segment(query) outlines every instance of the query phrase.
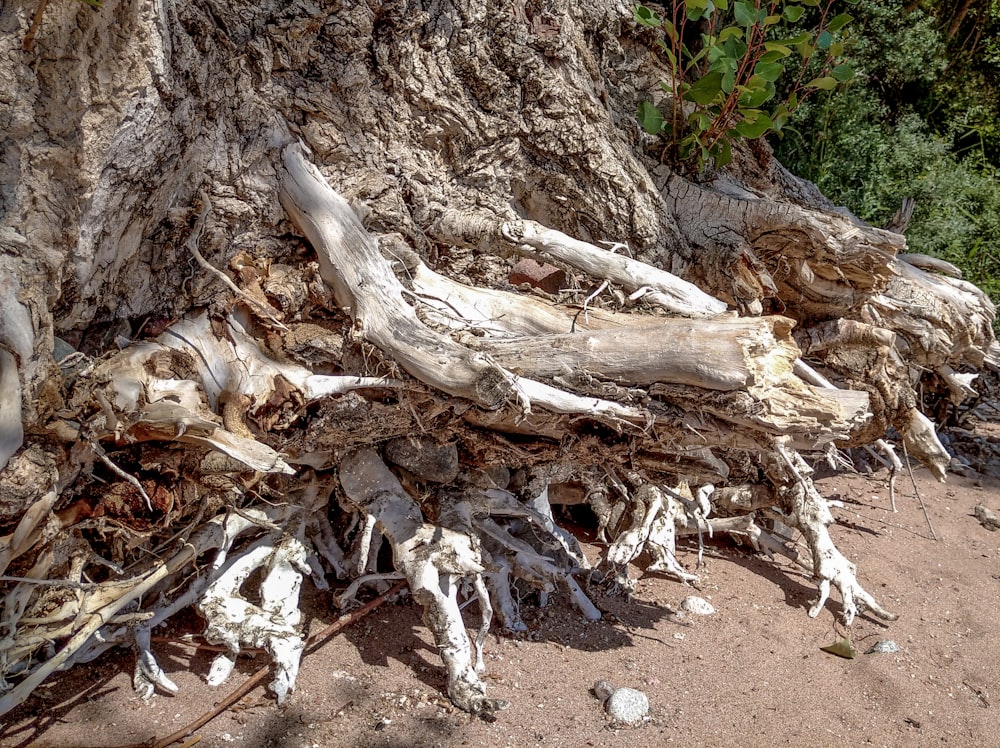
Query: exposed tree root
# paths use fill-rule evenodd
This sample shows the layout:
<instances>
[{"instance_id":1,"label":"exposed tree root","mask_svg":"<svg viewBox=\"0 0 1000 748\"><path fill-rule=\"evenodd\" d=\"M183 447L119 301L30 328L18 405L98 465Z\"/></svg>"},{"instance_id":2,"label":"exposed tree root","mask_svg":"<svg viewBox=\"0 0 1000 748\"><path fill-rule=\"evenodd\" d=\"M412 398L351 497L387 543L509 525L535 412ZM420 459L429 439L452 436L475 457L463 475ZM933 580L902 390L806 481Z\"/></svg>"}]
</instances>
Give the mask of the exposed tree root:
<instances>
[{"instance_id":1,"label":"exposed tree root","mask_svg":"<svg viewBox=\"0 0 1000 748\"><path fill-rule=\"evenodd\" d=\"M261 667L239 687L222 699L210 710L179 730L161 739L155 739L151 744L152 748L166 748L182 740L234 705L265 680L270 671L270 667ZM379 607L401 591L404 586L401 582L355 610L341 616L324 629L308 639L307 646L311 647L320 645L335 634L352 625Z\"/></svg>"},{"instance_id":2,"label":"exposed tree root","mask_svg":"<svg viewBox=\"0 0 1000 748\"><path fill-rule=\"evenodd\" d=\"M276 700L292 699L304 642L298 592L304 577L347 606L362 585L406 577L448 667L448 692L460 707L486 716L501 705L484 687L482 652L493 617L510 632L527 630L519 606L529 593L567 595L587 620L601 617L585 582L599 577L627 593L630 564L694 584L698 570L678 559L678 536L697 536L699 556L714 533L733 533L812 572L821 590L814 617L836 587L848 623L863 609L890 620L832 541L830 507L812 484L805 456L834 460L840 448L875 445L897 462L883 438L894 427L905 449L943 479L949 458L917 395L917 381L930 382L953 404L971 395L971 366L1000 366L991 301L944 264L906 253L905 237L860 223L770 160L736 146L732 166L694 181L660 160L656 143L634 126L635 105L667 72L629 28L626 4L550 2L551 34L539 35L504 4L445 3L452 44L427 43L437 31L416 16L398 24L363 3L333 5L301 24L297 5L275 16L267 4L119 3L114 12L76 16L68 3L36 39L45 49L29 67L11 29L28 28L30 8L5 5L0 54L18 73L4 100L11 102L0 252L0 714L24 702L47 676L121 646L135 650L134 686L145 699L177 688L157 661L154 628L187 606L198 610L220 652L205 677L219 685L248 648L269 654ZM594 570L551 506L558 502L588 502L606 555ZM534 295L511 287L509 257L549 262L565 284ZM476 598L481 615L470 636L459 605ZM251 52L234 55L226 38L252 38Z\"/></svg>"},{"instance_id":3,"label":"exposed tree root","mask_svg":"<svg viewBox=\"0 0 1000 748\"><path fill-rule=\"evenodd\" d=\"M463 579L469 579L477 590L483 615L483 631L488 629L492 610L482 575L485 570L479 549L470 536L424 522L419 508L376 454L370 450L360 450L351 454L341 462L340 476L346 495L360 508L375 518L379 528L391 541L396 566L406 577L414 598L423 606L425 623L431 630L448 671L448 693L454 703L467 711L477 714L491 712L506 706L505 702L485 698L485 688L473 664L472 649L465 630L457 600L459 585Z\"/></svg>"}]
</instances>

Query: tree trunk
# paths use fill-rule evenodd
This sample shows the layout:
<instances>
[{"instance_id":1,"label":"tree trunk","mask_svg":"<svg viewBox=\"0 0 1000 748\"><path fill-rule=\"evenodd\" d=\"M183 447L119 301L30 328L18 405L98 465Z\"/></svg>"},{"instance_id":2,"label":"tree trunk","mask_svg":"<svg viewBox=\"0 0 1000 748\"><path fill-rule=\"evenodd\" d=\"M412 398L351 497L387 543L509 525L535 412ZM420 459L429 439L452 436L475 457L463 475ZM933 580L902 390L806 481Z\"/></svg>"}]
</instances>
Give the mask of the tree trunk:
<instances>
[{"instance_id":1,"label":"tree trunk","mask_svg":"<svg viewBox=\"0 0 1000 748\"><path fill-rule=\"evenodd\" d=\"M3 625L0 714L23 702L47 675L123 642L137 646L136 686L145 695L170 687L149 647L149 630L181 607L197 604L212 637L228 647L208 677L221 683L241 646L264 646L279 665L273 689L281 701L293 690L302 643L296 596L301 577L368 580L383 535L439 643L456 703L475 713L498 709L479 679L482 641L494 607L505 628L521 629L510 585L566 591L587 617L600 616L573 575L589 569L575 539L553 522L549 497L577 494L593 506L612 544L604 560L619 587L632 584L622 566L648 547L657 571L692 578L672 557L674 538L689 528L737 532L779 549L758 509L777 506L806 539L823 606L832 583L842 593L847 623L863 608L893 619L864 589L826 530L833 518L799 453L874 443L893 425L910 451L943 478L948 456L918 406L914 383L936 377L958 402L970 389L963 366L996 365L992 304L979 290L906 253L903 236L865 225L784 170L764 148L736 147L732 166L697 178L660 162L661 144L641 132L633 113L668 74L623 2L372 2L341 6L173 0L106 0L98 11L76 2L49 5L29 51L22 47L35 7L4 6L0 36L4 129L0 178L0 501ZM507 274L521 256L556 266L566 279L555 295L511 286ZM461 579L472 582L484 614L475 663L456 600ZM239 585L259 567L267 581L258 601L243 599ZM278 511L265 499L286 496Z\"/></svg>"}]
</instances>

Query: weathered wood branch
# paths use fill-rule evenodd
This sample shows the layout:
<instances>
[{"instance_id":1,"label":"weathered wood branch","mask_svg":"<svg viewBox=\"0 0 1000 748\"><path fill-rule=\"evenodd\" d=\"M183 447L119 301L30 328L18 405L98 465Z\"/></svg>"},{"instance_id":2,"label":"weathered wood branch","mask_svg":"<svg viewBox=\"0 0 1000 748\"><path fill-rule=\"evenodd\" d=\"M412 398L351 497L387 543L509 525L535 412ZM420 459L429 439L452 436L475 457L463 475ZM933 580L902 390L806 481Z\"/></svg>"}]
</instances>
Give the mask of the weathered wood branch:
<instances>
[{"instance_id":1,"label":"weathered wood branch","mask_svg":"<svg viewBox=\"0 0 1000 748\"><path fill-rule=\"evenodd\" d=\"M492 410L502 407L512 395L513 385L511 377L481 354L474 352L431 330L422 323L404 299L404 288L392 273L373 239L363 227L346 201L333 191L317 168L306 160L301 145L293 144L285 147L282 158L284 171L279 192L282 204L317 252L322 277L334 290L338 303L351 314L359 335L385 351L409 374L452 395L465 398Z\"/></svg>"},{"instance_id":2,"label":"weathered wood branch","mask_svg":"<svg viewBox=\"0 0 1000 748\"><path fill-rule=\"evenodd\" d=\"M490 216L448 210L435 225L434 230L442 238L476 246L485 242L499 247L505 245L519 254L543 261L560 263L621 286L626 292L677 315L693 317L713 316L726 311L726 304L704 292L699 287L657 267L595 246L533 221L502 221Z\"/></svg>"}]
</instances>

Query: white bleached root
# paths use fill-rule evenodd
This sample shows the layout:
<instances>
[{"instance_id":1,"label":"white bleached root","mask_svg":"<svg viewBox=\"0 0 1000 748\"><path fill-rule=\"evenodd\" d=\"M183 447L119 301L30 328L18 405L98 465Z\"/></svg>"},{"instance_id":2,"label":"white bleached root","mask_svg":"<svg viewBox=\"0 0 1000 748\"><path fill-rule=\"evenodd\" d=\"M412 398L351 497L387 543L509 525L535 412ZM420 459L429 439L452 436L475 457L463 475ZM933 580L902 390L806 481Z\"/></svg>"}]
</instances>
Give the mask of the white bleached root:
<instances>
[{"instance_id":1,"label":"white bleached root","mask_svg":"<svg viewBox=\"0 0 1000 748\"><path fill-rule=\"evenodd\" d=\"M133 677L133 688L137 695L144 701L148 701L153 695L157 687L168 694L175 694L179 692L179 688L164 672L157 661L152 651L151 640L151 629L147 626L141 626L137 628L135 638L137 654Z\"/></svg>"},{"instance_id":2,"label":"white bleached root","mask_svg":"<svg viewBox=\"0 0 1000 748\"><path fill-rule=\"evenodd\" d=\"M683 514L684 509L680 503L654 486L647 484L646 489L655 497L648 502L651 510L658 503L661 509L655 515L650 525L645 545L653 561L646 569L651 572L661 572L676 577L683 582L698 582L698 575L687 572L676 558L676 522Z\"/></svg>"},{"instance_id":3,"label":"white bleached root","mask_svg":"<svg viewBox=\"0 0 1000 748\"><path fill-rule=\"evenodd\" d=\"M0 348L0 471L4 468L10 459L22 445L24 436L21 410L21 386L16 357L7 350Z\"/></svg>"},{"instance_id":4,"label":"white bleached root","mask_svg":"<svg viewBox=\"0 0 1000 748\"><path fill-rule=\"evenodd\" d=\"M511 564L504 554L500 553L495 556L491 555L489 566L494 570L484 573L484 577L491 595L492 602L501 626L508 631L515 633L525 632L529 629L521 617L518 604L511 591L512 576L511 571Z\"/></svg>"},{"instance_id":5,"label":"white bleached root","mask_svg":"<svg viewBox=\"0 0 1000 748\"><path fill-rule=\"evenodd\" d=\"M58 493L54 486L37 500L24 512L13 533L6 536L0 537L0 574L4 573L11 562L34 546L40 537L43 525L50 520L52 510L58 497Z\"/></svg>"},{"instance_id":6,"label":"white bleached root","mask_svg":"<svg viewBox=\"0 0 1000 748\"><path fill-rule=\"evenodd\" d=\"M35 564L4 598L0 646L0 683L15 675L21 680L0 697L0 715L23 703L50 674L90 661L111 648L134 640L139 657L133 682L141 696L148 697L154 687L173 694L174 686L157 663L147 636L153 628L174 613L198 600L212 584L218 604L208 614L221 640L268 648L279 667L273 690L280 695L293 689L298 663L294 630L298 623L297 594L289 594L299 572L306 569L304 547L290 536L271 533L253 547L265 549L253 558L268 571L257 610L234 595L227 601L226 594L238 589L233 580L247 569L242 552L229 564L225 560L239 538L248 532L287 524L297 508L285 505L215 516L175 543L175 549L131 576L100 585L82 583L81 572L88 555L80 544L64 544L43 550ZM191 579L184 591L172 599L157 596L175 588L198 556L215 549L217 558L209 569ZM265 619L260 626L239 633L229 625L235 610L239 616L249 612ZM48 580L49 571L69 560L71 572L66 580ZM155 600L148 609L140 609L140 600ZM39 587L52 590L52 596L38 596ZM52 641L66 640L58 650L52 648ZM61 600L61 604L53 610L51 600Z\"/></svg>"},{"instance_id":7,"label":"white bleached root","mask_svg":"<svg viewBox=\"0 0 1000 748\"><path fill-rule=\"evenodd\" d=\"M950 398L953 404L959 405L967 399L977 395L977 390L971 384L980 376L976 373L963 373L957 372L950 366L943 364L936 368L937 373L944 381L950 390Z\"/></svg>"},{"instance_id":8,"label":"white bleached root","mask_svg":"<svg viewBox=\"0 0 1000 748\"><path fill-rule=\"evenodd\" d=\"M434 637L448 672L448 695L458 707L475 714L487 714L506 706L505 702L486 698L485 687L474 665L472 647L462 619L457 597L461 580L470 580L476 588L483 613L483 623L478 641L482 641L492 610L482 576L485 570L478 544L472 536L425 522L418 506L405 492L399 482L373 450L360 448L345 457L340 466L340 477L345 493L356 506L375 518L378 527L390 542L396 568L406 577L413 597L423 606L424 620Z\"/></svg>"},{"instance_id":9,"label":"white bleached root","mask_svg":"<svg viewBox=\"0 0 1000 748\"><path fill-rule=\"evenodd\" d=\"M157 339L159 344L169 348L186 351L191 354L211 408L216 410L224 392L248 395L258 403L263 403L274 389L276 380L280 377L297 388L308 402L330 395L343 394L359 388L396 388L402 384L398 381L382 377L333 376L314 374L305 367L286 362L278 362L263 352L256 340L249 335L238 316L230 315L225 321L225 337L220 337L213 332L211 320L206 312L201 312L172 325Z\"/></svg>"},{"instance_id":10,"label":"white bleached root","mask_svg":"<svg viewBox=\"0 0 1000 748\"><path fill-rule=\"evenodd\" d=\"M938 438L933 422L916 408L911 408L907 415L906 424L902 430L903 442L909 452L928 468L938 481L942 482L946 481L946 471L951 461L951 457Z\"/></svg>"},{"instance_id":11,"label":"white bleached root","mask_svg":"<svg viewBox=\"0 0 1000 748\"><path fill-rule=\"evenodd\" d=\"M20 286L16 278L5 272L0 272L0 471L4 468L11 457L22 445L24 436L22 420L22 389L19 365L25 366L32 354L35 337L30 315L27 309L17 298Z\"/></svg>"},{"instance_id":12,"label":"white bleached root","mask_svg":"<svg viewBox=\"0 0 1000 748\"><path fill-rule=\"evenodd\" d=\"M569 532L555 524L550 501L548 495L548 486L526 505L535 512L542 527L554 537L571 557L576 560L582 569L589 569L590 565L585 556L579 540Z\"/></svg>"},{"instance_id":13,"label":"white bleached root","mask_svg":"<svg viewBox=\"0 0 1000 748\"><path fill-rule=\"evenodd\" d=\"M860 585L856 575L856 567L836 547L827 528L834 520L829 504L817 491L810 478L812 471L798 453L777 442L774 448L787 470L794 478L794 482L788 490L786 501L791 507L790 522L801 532L812 555L812 572L818 581L819 598L809 611L809 617L817 617L824 607L832 585L841 592L844 624L850 625L858 613L868 610L881 619L891 621L896 620L899 616L886 610Z\"/></svg>"},{"instance_id":14,"label":"white bleached root","mask_svg":"<svg viewBox=\"0 0 1000 748\"><path fill-rule=\"evenodd\" d=\"M470 491L465 494L466 500L451 508L454 513L463 516L462 526L469 528L482 538L492 560L491 566L500 570L488 576L491 589L499 590L498 608L505 627L511 630L521 630L524 625L517 614L509 588L501 589L511 578L524 580L545 594L561 587L568 592L571 600L588 621L600 620L601 613L573 577L574 573L590 571L590 566L577 539L554 523L546 492L540 494L528 504L522 503L509 491L493 488L480 491Z\"/></svg>"},{"instance_id":15,"label":"white bleached root","mask_svg":"<svg viewBox=\"0 0 1000 748\"><path fill-rule=\"evenodd\" d=\"M266 403L281 379L297 388L306 401L345 393L355 389L397 387L400 383L388 378L316 375L304 367L275 361L264 353L234 314L221 322L225 331L218 335L207 312L201 312L172 325L154 342L137 343L94 368L94 379L108 382L101 391L103 428L94 427L100 436L108 433L137 441L160 440L195 444L212 448L260 472L295 473L279 453L256 439L242 421L241 396L253 413L255 407ZM173 351L183 352L186 366L193 366L197 379L183 379L175 370L184 368Z\"/></svg>"},{"instance_id":16,"label":"white bleached root","mask_svg":"<svg viewBox=\"0 0 1000 748\"><path fill-rule=\"evenodd\" d=\"M294 687L304 643L300 628L301 616L298 606L299 592L303 573L308 573L307 550L299 540L287 534L270 532L237 557L226 562L198 601L197 607L208 623L204 633L207 641L224 645L228 650L215 657L206 680L211 685L221 685L231 673L242 646L266 649L275 665L275 676L270 686L281 705ZM257 568L266 572L259 591L260 604L248 600L240 594L241 586Z\"/></svg>"},{"instance_id":17,"label":"white bleached root","mask_svg":"<svg viewBox=\"0 0 1000 748\"><path fill-rule=\"evenodd\" d=\"M601 619L601 614L572 576L573 570L540 553L527 541L513 535L507 527L500 524L490 517L480 517L475 520L475 527L493 542L488 545L491 555L495 558L501 554L509 557L510 573L516 578L524 579L544 592L551 592L558 583L566 587L574 604L581 612L587 620L595 621Z\"/></svg>"},{"instance_id":18,"label":"white bleached root","mask_svg":"<svg viewBox=\"0 0 1000 748\"><path fill-rule=\"evenodd\" d=\"M627 572L628 564L636 558L645 550L651 555L652 562L646 570L665 573L687 583L698 581L698 576L686 571L676 558L676 527L678 520L684 521L685 508L671 492L666 492L649 483L642 483L633 494L630 500L639 503L641 511L635 514L637 521L618 535L607 551L605 560L614 573L617 586L626 591L631 591L634 585ZM686 490L686 485L678 486L677 492Z\"/></svg>"},{"instance_id":19,"label":"white bleached root","mask_svg":"<svg viewBox=\"0 0 1000 748\"><path fill-rule=\"evenodd\" d=\"M506 222L499 229L503 238L515 245L522 254L546 261L554 260L568 264L596 277L601 277L619 285L634 296L640 295L646 300L678 315L694 317L712 316L726 311L726 304L678 277L645 263L605 250L529 220Z\"/></svg>"}]
</instances>

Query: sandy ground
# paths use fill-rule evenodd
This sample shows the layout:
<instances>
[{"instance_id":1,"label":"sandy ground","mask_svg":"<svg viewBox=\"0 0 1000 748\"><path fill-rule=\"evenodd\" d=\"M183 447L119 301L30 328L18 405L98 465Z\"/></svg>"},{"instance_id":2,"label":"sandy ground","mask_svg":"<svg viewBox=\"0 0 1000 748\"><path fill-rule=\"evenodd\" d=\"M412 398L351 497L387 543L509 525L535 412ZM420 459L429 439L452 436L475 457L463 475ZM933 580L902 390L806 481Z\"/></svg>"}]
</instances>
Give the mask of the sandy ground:
<instances>
[{"instance_id":1,"label":"sandy ground","mask_svg":"<svg viewBox=\"0 0 1000 748\"><path fill-rule=\"evenodd\" d=\"M996 745L1000 696L1000 533L987 531L971 514L980 501L1000 513L1000 482L953 477L942 486L921 469L914 477L939 540L934 540L907 475L898 479L898 513L890 512L886 476L835 475L818 481L823 495L844 501L831 532L842 551L859 566L862 584L901 619L888 625L861 616L850 632L858 657L846 660L820 650L843 636L836 599L814 620L806 613L817 592L807 576L786 561L771 561L730 540L713 540L697 590L655 575L642 576L632 601L591 592L605 619L587 624L560 593L542 610L534 597L522 601L529 633L517 637L492 634L486 646L490 695L512 703L490 723L455 710L443 695L444 670L415 604L407 598L383 606L305 657L294 697L281 709L261 687L195 733L198 746L486 746L835 745ZM185 627L197 631L196 616L175 622L155 650L181 693L141 702L131 690L132 653L122 650L48 681L27 704L5 719L0 746L72 747L133 745L168 735L205 712L264 662L247 656L223 688L212 690L201 681L212 655L178 639ZM598 678L644 690L651 703L651 718L639 727L614 728L589 689ZM718 612L708 617L677 616L682 599L696 593L710 600ZM336 618L325 594L309 590L313 631ZM896 641L898 654L863 654L876 640ZM695 567L697 547L688 543L679 557L688 568ZM467 608L469 626L476 627L476 604Z\"/></svg>"}]
</instances>

